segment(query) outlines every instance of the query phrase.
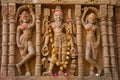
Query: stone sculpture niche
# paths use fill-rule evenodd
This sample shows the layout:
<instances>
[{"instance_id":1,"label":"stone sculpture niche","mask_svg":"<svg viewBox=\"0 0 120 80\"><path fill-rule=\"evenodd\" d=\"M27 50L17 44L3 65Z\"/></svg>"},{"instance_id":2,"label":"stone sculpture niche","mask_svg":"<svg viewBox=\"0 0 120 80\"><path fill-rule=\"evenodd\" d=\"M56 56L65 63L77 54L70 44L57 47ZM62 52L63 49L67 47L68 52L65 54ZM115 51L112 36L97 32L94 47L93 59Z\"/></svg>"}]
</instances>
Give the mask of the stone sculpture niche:
<instances>
[{"instance_id":1,"label":"stone sculpture niche","mask_svg":"<svg viewBox=\"0 0 120 80\"><path fill-rule=\"evenodd\" d=\"M21 69L20 69L22 65L25 65L26 72L25 75L27 76L31 76L30 68L28 62L35 54L35 48L32 41L32 34L33 34L32 32L34 28L35 24L35 16L34 14L32 5L24 5L20 7L19 7L17 11L16 17L16 21L20 24L16 24L18 25L17 28L17 34L16 38L18 49L19 47L20 54L22 58L22 60L16 64L16 66L18 70L19 73L22 74ZM18 19L20 20L18 21L17 19Z\"/></svg>"},{"instance_id":2,"label":"stone sculpture niche","mask_svg":"<svg viewBox=\"0 0 120 80\"><path fill-rule=\"evenodd\" d=\"M85 52L86 50L85 57L85 58L90 65L90 73L89 71L90 75L91 76L95 76L95 72L94 72L96 67L97 71L96 75L99 76L100 76L102 71L102 67L96 62L98 55L99 51L100 39L100 32L99 27L95 24L97 23L96 20L97 22L97 17L95 13L93 12L91 12L86 16L86 14L89 10L90 11L90 7L86 7L82 10L84 10L81 20L83 27L83 28L86 32L86 47ZM87 17L86 18L86 19L83 18Z\"/></svg>"},{"instance_id":3,"label":"stone sculpture niche","mask_svg":"<svg viewBox=\"0 0 120 80\"><path fill-rule=\"evenodd\" d=\"M52 22L48 21L48 17L49 15L50 17L50 11L49 9L45 9L48 11L48 15L47 16L46 14L47 18L46 16L43 21L44 21L42 25L44 25L45 35L44 33L45 38L44 40L44 44L42 48L42 56L43 54L42 62L43 70L44 68L42 75L45 76L52 76L54 74L58 74L59 76L68 75L73 75L75 74L76 64L76 59L75 59L77 55L76 51L77 51L75 47L75 43L73 39L74 36L73 35L71 31L70 32L71 27L72 27L74 26L69 26L69 23L71 23L71 19L70 19L66 22L63 21L63 14L64 16L61 6L57 6L54 11L53 13L53 17L54 21ZM53 72L54 68L58 68L58 70L54 71L56 72ZM69 68L69 73L67 70ZM70 65L72 67L69 67Z\"/></svg>"}]
</instances>

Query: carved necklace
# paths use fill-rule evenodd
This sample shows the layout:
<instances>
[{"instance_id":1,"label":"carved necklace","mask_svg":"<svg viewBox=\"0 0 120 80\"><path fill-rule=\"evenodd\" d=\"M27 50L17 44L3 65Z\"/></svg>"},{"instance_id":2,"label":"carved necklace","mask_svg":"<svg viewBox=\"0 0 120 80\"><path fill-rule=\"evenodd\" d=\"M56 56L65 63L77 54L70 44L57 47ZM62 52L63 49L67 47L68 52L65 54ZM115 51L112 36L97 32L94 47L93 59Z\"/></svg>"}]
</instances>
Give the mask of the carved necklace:
<instances>
[{"instance_id":1,"label":"carved necklace","mask_svg":"<svg viewBox=\"0 0 120 80\"><path fill-rule=\"evenodd\" d=\"M55 26L60 30L62 28L60 28L62 21L58 21L60 22L54 22Z\"/></svg>"}]
</instances>

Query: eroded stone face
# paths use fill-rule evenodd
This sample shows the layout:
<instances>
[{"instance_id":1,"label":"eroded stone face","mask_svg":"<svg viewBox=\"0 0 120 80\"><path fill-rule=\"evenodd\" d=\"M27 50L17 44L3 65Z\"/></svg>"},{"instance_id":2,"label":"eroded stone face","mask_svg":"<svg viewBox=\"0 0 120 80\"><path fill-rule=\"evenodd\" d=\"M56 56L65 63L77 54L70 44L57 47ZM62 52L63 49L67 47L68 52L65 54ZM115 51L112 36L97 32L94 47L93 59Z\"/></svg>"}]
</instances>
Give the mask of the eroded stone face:
<instances>
[{"instance_id":1,"label":"eroded stone face","mask_svg":"<svg viewBox=\"0 0 120 80\"><path fill-rule=\"evenodd\" d=\"M47 79L49 78L53 80L59 76L61 76L60 80L65 78L69 76L71 80L76 80L79 78L82 80L81 77L82 76L84 80L92 79L94 80L98 79L98 77L102 80L112 80L118 79L118 72L120 72L119 65L117 66L119 62L119 57L116 55L119 55L119 33L120 19L119 15L120 9L119 4L120 1L102 0L45 0L1 0L2 4L0 5L2 9L0 9L2 13L0 14L2 18L0 23L1 28L0 29L2 34L0 39L2 46L1 44L2 50L0 47L1 52L0 57L1 55L0 61L1 61L0 65L1 65L0 69L1 69L0 73L1 73L0 79L5 79L10 78L7 76L12 76L10 80L17 80L26 79L25 76L31 76L28 78L32 80L37 79ZM118 46L118 50L114 49ZM101 77L106 75L108 77ZM114 39L115 37L116 34L116 40ZM117 63L116 61L117 58Z\"/></svg>"}]
</instances>

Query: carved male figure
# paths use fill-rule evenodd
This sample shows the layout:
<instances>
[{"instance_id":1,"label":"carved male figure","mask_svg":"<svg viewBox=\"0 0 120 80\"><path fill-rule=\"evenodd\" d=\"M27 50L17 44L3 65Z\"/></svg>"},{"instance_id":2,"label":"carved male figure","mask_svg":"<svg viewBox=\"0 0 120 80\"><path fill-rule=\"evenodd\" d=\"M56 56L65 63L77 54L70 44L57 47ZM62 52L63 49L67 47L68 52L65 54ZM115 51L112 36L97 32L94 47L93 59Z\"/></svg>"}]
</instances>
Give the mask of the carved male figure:
<instances>
[{"instance_id":1,"label":"carved male figure","mask_svg":"<svg viewBox=\"0 0 120 80\"><path fill-rule=\"evenodd\" d=\"M25 65L26 73L26 74L24 75L29 76L31 75L30 70L28 63L28 62L31 58L32 57L35 55L35 50L32 40L32 35L33 33L32 32L34 28L35 22L35 18L34 13L32 9L32 6L28 5L29 6L23 6L26 7L29 9L30 13L29 13L26 11L25 10L21 13L20 18L20 24L17 28L17 35L16 40L17 38L17 45L19 49L21 57L22 57L22 60L18 63L16 65L17 68L20 74L21 74L21 72L20 67L24 64ZM32 20L31 18L32 15ZM21 9L22 11L22 8Z\"/></svg>"},{"instance_id":2,"label":"carved male figure","mask_svg":"<svg viewBox=\"0 0 120 80\"><path fill-rule=\"evenodd\" d=\"M67 60L66 62L66 57L67 59L66 55L67 49L67 45L70 44L70 43L67 43L67 32L70 30L66 27L68 27L66 23L64 23L62 19L63 19L63 14L62 10L60 6L57 6L53 15L54 21L55 22L50 23L47 29L46 34L45 43L42 49L43 53L44 51L48 51L49 40L52 44L52 48L51 55L50 65L47 71L42 73L44 74L42 75L52 75L52 71L55 64L60 67L59 74L59 75L63 75L63 70L66 70L68 62ZM71 41L71 44L72 48L71 46L71 51L75 51L74 47L72 46L74 45L72 39L72 37L70 37Z\"/></svg>"},{"instance_id":3,"label":"carved male figure","mask_svg":"<svg viewBox=\"0 0 120 80\"><path fill-rule=\"evenodd\" d=\"M101 75L101 70L102 68L96 61L98 53L98 49L100 44L100 35L98 26L95 25L96 21L96 15L93 13L91 13L87 16L86 21L85 23L84 18L86 14L89 9L90 8L85 7L84 10L84 12L82 16L81 21L86 32L86 51L85 58L90 65L90 76L94 75L94 68L97 68L98 70L98 74Z\"/></svg>"}]
</instances>

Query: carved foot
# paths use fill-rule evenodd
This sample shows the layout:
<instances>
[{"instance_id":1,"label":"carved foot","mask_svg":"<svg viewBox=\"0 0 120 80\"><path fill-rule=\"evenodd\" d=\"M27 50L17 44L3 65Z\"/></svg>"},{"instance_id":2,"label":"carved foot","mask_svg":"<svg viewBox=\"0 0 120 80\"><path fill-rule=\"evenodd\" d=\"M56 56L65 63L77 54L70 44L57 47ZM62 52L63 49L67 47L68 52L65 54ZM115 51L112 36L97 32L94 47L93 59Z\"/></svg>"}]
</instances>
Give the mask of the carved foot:
<instances>
[{"instance_id":1,"label":"carved foot","mask_svg":"<svg viewBox=\"0 0 120 80\"><path fill-rule=\"evenodd\" d=\"M58 74L60 76L64 76L64 75L63 71L60 70Z\"/></svg>"},{"instance_id":2,"label":"carved foot","mask_svg":"<svg viewBox=\"0 0 120 80\"><path fill-rule=\"evenodd\" d=\"M43 74L41 75L46 76L52 76L52 72L50 71L46 71L48 72L43 72Z\"/></svg>"},{"instance_id":3,"label":"carved foot","mask_svg":"<svg viewBox=\"0 0 120 80\"><path fill-rule=\"evenodd\" d=\"M19 74L22 74L20 67L20 66L19 62L17 65L16 63L16 66L18 70Z\"/></svg>"},{"instance_id":4,"label":"carved foot","mask_svg":"<svg viewBox=\"0 0 120 80\"><path fill-rule=\"evenodd\" d=\"M90 71L90 77L96 76L94 75L96 74L92 71Z\"/></svg>"},{"instance_id":5,"label":"carved foot","mask_svg":"<svg viewBox=\"0 0 120 80\"><path fill-rule=\"evenodd\" d=\"M25 74L25 76L31 76L30 71L27 71Z\"/></svg>"},{"instance_id":6,"label":"carved foot","mask_svg":"<svg viewBox=\"0 0 120 80\"><path fill-rule=\"evenodd\" d=\"M102 72L102 67L98 69L98 73L101 77Z\"/></svg>"}]
</instances>

